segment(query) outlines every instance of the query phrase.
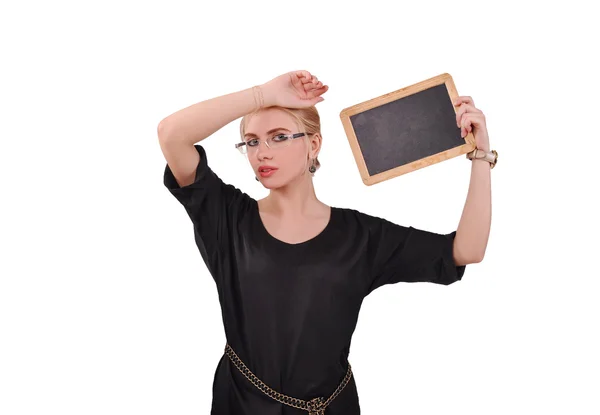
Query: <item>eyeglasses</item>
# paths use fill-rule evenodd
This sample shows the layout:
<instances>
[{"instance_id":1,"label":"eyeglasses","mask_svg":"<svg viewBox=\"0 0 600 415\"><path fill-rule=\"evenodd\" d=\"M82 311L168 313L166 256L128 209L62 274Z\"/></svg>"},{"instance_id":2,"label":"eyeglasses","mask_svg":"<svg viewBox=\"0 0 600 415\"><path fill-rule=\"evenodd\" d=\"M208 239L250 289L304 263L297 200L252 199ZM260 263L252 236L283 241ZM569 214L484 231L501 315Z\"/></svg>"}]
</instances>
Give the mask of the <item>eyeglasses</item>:
<instances>
[{"instance_id":1,"label":"eyeglasses","mask_svg":"<svg viewBox=\"0 0 600 415\"><path fill-rule=\"evenodd\" d=\"M289 134L278 134L274 135L265 142L267 146L271 149L278 149L286 147L290 145L294 139L307 135L306 133L302 132L301 133ZM260 144L260 140L255 138L247 141L235 144L235 148L243 154L247 154L249 150L250 151L257 150Z\"/></svg>"}]
</instances>

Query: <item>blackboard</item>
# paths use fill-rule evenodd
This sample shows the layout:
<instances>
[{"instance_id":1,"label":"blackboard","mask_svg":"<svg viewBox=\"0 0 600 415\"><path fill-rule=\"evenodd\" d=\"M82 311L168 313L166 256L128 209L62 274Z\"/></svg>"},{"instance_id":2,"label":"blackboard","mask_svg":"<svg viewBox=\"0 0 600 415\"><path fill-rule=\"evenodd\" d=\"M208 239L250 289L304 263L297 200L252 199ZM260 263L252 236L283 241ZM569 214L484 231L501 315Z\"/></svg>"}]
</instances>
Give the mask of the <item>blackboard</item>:
<instances>
[{"instance_id":1,"label":"blackboard","mask_svg":"<svg viewBox=\"0 0 600 415\"><path fill-rule=\"evenodd\" d=\"M340 112L340 117L362 179L367 186L417 170L466 153L475 149L475 141L471 132L463 138L456 122L456 108L451 101L458 96L452 77L445 73L344 109Z\"/></svg>"}]
</instances>

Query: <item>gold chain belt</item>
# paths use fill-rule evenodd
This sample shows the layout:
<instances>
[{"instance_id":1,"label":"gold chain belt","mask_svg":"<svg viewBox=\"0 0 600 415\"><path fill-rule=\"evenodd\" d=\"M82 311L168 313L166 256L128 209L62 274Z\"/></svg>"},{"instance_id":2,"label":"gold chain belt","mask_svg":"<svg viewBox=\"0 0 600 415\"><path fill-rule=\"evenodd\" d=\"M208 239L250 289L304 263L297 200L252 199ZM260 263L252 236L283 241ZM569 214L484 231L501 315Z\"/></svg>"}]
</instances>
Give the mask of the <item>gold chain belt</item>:
<instances>
[{"instance_id":1,"label":"gold chain belt","mask_svg":"<svg viewBox=\"0 0 600 415\"><path fill-rule=\"evenodd\" d=\"M251 383L268 396L276 400L289 406L308 411L309 415L325 415L325 409L339 394L347 384L352 375L351 367L348 363L348 370L343 380L331 396L326 401L323 397L319 397L306 401L279 393L266 385L252 373L235 353L228 343L225 349L226 353L238 369L245 377L249 379Z\"/></svg>"}]
</instances>

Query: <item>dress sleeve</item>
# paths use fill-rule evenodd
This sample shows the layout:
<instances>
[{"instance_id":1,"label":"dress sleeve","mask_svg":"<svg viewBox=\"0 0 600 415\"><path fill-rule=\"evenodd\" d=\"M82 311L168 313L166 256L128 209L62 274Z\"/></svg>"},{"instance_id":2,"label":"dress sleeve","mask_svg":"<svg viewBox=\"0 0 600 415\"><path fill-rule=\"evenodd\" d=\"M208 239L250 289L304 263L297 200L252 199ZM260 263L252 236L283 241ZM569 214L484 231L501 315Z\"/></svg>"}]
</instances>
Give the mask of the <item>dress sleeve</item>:
<instances>
[{"instance_id":1,"label":"dress sleeve","mask_svg":"<svg viewBox=\"0 0 600 415\"><path fill-rule=\"evenodd\" d=\"M194 183L180 187L167 163L164 174L164 184L170 192L184 207L193 224L196 243L209 270L215 279L220 271L226 258L235 224L238 220L249 196L232 185L224 183L209 166L205 149L199 144L194 145L200 156L200 160L196 170Z\"/></svg>"},{"instance_id":2,"label":"dress sleeve","mask_svg":"<svg viewBox=\"0 0 600 415\"><path fill-rule=\"evenodd\" d=\"M373 273L371 277L368 293L383 285L401 282L429 282L439 284L448 285L461 279L466 269L466 265L458 266L454 263L453 252L453 242L456 235L456 231L446 234L440 234L408 226L408 227L396 224L381 218L377 220L370 228L369 241L369 250L372 256Z\"/></svg>"}]
</instances>

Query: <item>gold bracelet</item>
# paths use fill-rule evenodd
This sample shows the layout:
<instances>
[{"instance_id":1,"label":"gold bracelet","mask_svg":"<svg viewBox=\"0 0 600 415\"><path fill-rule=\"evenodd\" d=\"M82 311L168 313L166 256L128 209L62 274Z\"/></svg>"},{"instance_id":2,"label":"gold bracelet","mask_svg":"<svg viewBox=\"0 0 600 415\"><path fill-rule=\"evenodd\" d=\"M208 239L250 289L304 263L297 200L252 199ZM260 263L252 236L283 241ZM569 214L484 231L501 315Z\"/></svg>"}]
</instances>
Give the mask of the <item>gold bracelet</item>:
<instances>
[{"instance_id":1,"label":"gold bracelet","mask_svg":"<svg viewBox=\"0 0 600 415\"><path fill-rule=\"evenodd\" d=\"M258 110L259 105L257 100L256 91L256 86L253 86L252 88L254 103L255 101L255 110Z\"/></svg>"},{"instance_id":2,"label":"gold bracelet","mask_svg":"<svg viewBox=\"0 0 600 415\"><path fill-rule=\"evenodd\" d=\"M258 88L257 86L259 92L260 98L260 108L263 108L264 106L264 99L262 89L259 85Z\"/></svg>"},{"instance_id":3,"label":"gold bracelet","mask_svg":"<svg viewBox=\"0 0 600 415\"><path fill-rule=\"evenodd\" d=\"M256 110L260 109L264 107L264 100L260 86L253 86L253 94L255 102Z\"/></svg>"}]
</instances>

